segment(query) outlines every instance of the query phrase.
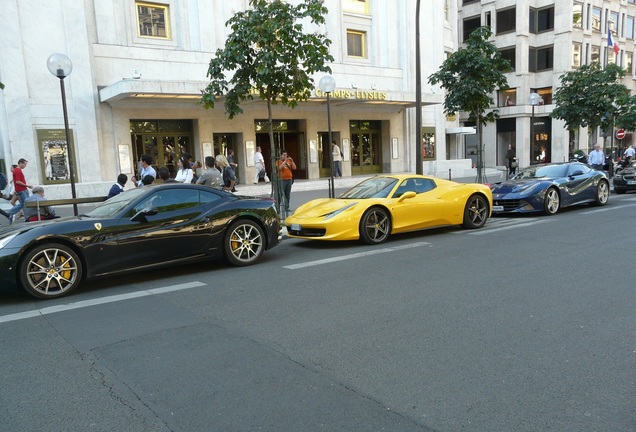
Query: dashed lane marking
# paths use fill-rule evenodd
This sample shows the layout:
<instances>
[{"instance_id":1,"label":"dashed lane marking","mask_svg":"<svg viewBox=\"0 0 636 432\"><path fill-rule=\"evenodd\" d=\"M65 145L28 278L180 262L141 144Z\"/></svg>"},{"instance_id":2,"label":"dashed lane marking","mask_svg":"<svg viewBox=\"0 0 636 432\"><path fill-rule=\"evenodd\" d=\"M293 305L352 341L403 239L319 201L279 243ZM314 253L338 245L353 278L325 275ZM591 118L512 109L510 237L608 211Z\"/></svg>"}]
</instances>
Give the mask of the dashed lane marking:
<instances>
[{"instance_id":1,"label":"dashed lane marking","mask_svg":"<svg viewBox=\"0 0 636 432\"><path fill-rule=\"evenodd\" d=\"M340 262L344 260L348 260L360 258L368 256L398 251L401 250L431 245L427 242L418 242L401 246L391 247L379 249L375 249L365 252L345 255L324 259L283 266L283 268L294 270L314 266L328 264L334 262Z\"/></svg>"},{"instance_id":2,"label":"dashed lane marking","mask_svg":"<svg viewBox=\"0 0 636 432\"><path fill-rule=\"evenodd\" d=\"M193 282L140 291L94 299L75 302L67 304L46 307L39 309L1 316L0 317L0 323L8 322L43 316L49 314L104 304L131 299L177 291L199 287L208 285L202 282Z\"/></svg>"}]
</instances>

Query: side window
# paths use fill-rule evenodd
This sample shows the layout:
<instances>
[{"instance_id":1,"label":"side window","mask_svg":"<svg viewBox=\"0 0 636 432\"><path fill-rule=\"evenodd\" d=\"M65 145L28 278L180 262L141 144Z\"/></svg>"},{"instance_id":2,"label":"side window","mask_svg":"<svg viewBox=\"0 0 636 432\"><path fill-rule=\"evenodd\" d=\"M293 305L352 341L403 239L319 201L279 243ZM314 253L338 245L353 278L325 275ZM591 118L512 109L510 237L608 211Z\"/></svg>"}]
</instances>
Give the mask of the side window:
<instances>
[{"instance_id":1,"label":"side window","mask_svg":"<svg viewBox=\"0 0 636 432\"><path fill-rule=\"evenodd\" d=\"M156 192L136 206L134 210L134 213L138 212L146 208L156 208L161 213L185 209L197 206L199 205L199 191L195 189L179 189L173 188L169 190L163 190Z\"/></svg>"},{"instance_id":2,"label":"side window","mask_svg":"<svg viewBox=\"0 0 636 432\"><path fill-rule=\"evenodd\" d=\"M418 194L424 193L429 191L435 188L435 183L432 181L427 179L411 178L403 180L399 187L397 188L393 198L398 198L402 196L405 192L412 191Z\"/></svg>"},{"instance_id":3,"label":"side window","mask_svg":"<svg viewBox=\"0 0 636 432\"><path fill-rule=\"evenodd\" d=\"M218 195L212 192L204 191L199 191L199 199L201 204L207 204L214 201L221 199L222 198Z\"/></svg>"}]
</instances>

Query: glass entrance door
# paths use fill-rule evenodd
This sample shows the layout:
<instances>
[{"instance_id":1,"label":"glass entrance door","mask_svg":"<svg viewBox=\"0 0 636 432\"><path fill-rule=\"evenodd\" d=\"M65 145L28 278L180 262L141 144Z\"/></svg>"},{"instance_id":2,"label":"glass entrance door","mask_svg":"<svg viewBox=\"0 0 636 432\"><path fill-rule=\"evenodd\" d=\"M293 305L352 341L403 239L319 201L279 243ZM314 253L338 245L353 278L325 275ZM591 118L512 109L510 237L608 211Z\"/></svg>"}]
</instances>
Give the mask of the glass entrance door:
<instances>
[{"instance_id":1,"label":"glass entrance door","mask_svg":"<svg viewBox=\"0 0 636 432\"><path fill-rule=\"evenodd\" d=\"M380 121L350 121L351 140L350 145L352 175L376 173L382 172L381 162L382 158L380 140Z\"/></svg>"},{"instance_id":2,"label":"glass entrance door","mask_svg":"<svg viewBox=\"0 0 636 432\"><path fill-rule=\"evenodd\" d=\"M170 172L170 176L174 178L178 169L176 162L183 154L188 153L194 156L192 142L192 122L188 120L168 120L164 121L148 120L130 120L131 134L131 140L133 148L133 155L135 162L135 169L137 173L140 169L138 162L141 154L149 154L152 158L152 166L156 170L160 167L167 167Z\"/></svg>"}]
</instances>

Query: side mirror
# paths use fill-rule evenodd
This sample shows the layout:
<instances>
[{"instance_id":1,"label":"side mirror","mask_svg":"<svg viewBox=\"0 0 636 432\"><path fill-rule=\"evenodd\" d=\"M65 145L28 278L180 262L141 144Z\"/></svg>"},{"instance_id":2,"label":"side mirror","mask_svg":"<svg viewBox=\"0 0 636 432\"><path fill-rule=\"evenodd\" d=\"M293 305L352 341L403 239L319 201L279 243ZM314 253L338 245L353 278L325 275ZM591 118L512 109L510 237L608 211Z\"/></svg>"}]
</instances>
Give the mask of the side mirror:
<instances>
[{"instance_id":1,"label":"side mirror","mask_svg":"<svg viewBox=\"0 0 636 432\"><path fill-rule=\"evenodd\" d=\"M399 197L398 202L400 202L407 199L410 199L416 196L417 195L416 192L412 191L408 191L404 193Z\"/></svg>"},{"instance_id":2,"label":"side mirror","mask_svg":"<svg viewBox=\"0 0 636 432\"><path fill-rule=\"evenodd\" d=\"M146 216L153 216L157 214L158 214L158 209L155 207L149 207L143 209L134 215L130 220L136 222L147 222Z\"/></svg>"},{"instance_id":3,"label":"side mirror","mask_svg":"<svg viewBox=\"0 0 636 432\"><path fill-rule=\"evenodd\" d=\"M583 171L581 170L577 170L575 171L569 176L573 177L583 175Z\"/></svg>"}]
</instances>

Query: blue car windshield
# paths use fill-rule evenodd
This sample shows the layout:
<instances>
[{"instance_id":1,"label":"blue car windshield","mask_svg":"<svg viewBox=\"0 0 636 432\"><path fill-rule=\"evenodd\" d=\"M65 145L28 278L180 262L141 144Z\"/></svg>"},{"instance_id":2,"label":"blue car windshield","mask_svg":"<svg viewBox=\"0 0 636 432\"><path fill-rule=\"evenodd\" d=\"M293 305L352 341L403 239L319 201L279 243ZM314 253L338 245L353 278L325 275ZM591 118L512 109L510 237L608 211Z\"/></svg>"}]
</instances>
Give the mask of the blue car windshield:
<instances>
[{"instance_id":1,"label":"blue car windshield","mask_svg":"<svg viewBox=\"0 0 636 432\"><path fill-rule=\"evenodd\" d=\"M567 171L568 165L541 165L537 166L532 166L524 169L519 172L513 179L529 179L552 178L556 178L565 177Z\"/></svg>"},{"instance_id":2,"label":"blue car windshield","mask_svg":"<svg viewBox=\"0 0 636 432\"><path fill-rule=\"evenodd\" d=\"M105 218L112 217L129 204L131 201L136 200L139 196L147 191L146 187L141 187L128 190L114 196L88 212L84 215L93 218Z\"/></svg>"},{"instance_id":3,"label":"blue car windshield","mask_svg":"<svg viewBox=\"0 0 636 432\"><path fill-rule=\"evenodd\" d=\"M398 179L386 177L373 177L358 184L339 196L342 199L358 199L381 198L387 198L393 189L397 182Z\"/></svg>"}]
</instances>

